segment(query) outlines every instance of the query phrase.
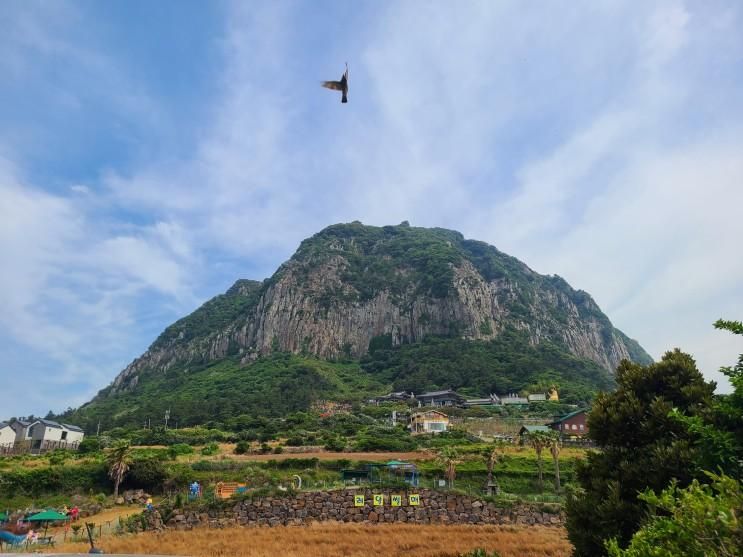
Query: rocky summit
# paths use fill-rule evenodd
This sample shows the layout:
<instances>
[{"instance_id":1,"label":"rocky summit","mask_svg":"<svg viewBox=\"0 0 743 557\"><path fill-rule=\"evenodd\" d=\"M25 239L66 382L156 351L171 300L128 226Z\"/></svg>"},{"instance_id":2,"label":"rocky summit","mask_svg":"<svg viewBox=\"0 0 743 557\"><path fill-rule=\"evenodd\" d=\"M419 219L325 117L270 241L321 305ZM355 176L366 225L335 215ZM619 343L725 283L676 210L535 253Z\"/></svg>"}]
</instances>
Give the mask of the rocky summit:
<instances>
[{"instance_id":1,"label":"rocky summit","mask_svg":"<svg viewBox=\"0 0 743 557\"><path fill-rule=\"evenodd\" d=\"M460 343L487 344L518 337L526 350L546 346L611 374L622 358L644 363L652 361L639 344L614 327L588 293L574 289L561 277L540 275L518 260L483 242L466 239L458 232L446 229L412 227L406 222L396 226L371 227L355 222L330 226L302 242L295 254L265 281L239 280L226 292L210 300L194 312L167 328L144 354L129 364L95 400L135 392L144 379L181 370L180 382L188 381L188 373L229 359L248 376L252 366L272 354L283 353L326 361L364 362L377 350L392 352L433 339L456 339ZM408 386L397 374L377 374L381 386ZM440 378L424 386L419 372L415 387L463 387L454 379L446 386ZM483 388L494 388L486 382L477 385Z\"/></svg>"}]
</instances>

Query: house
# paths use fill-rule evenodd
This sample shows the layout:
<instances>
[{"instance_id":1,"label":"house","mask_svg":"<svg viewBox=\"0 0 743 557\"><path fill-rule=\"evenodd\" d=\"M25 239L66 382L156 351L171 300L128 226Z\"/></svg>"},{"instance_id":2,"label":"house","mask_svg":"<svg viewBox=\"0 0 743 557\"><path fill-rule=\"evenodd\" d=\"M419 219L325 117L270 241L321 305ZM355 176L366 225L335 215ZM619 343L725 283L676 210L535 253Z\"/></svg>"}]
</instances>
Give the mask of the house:
<instances>
[{"instance_id":1,"label":"house","mask_svg":"<svg viewBox=\"0 0 743 557\"><path fill-rule=\"evenodd\" d=\"M30 440L30 436L28 431L30 426L32 425L33 421L20 420L14 419L9 424L15 433L15 443L21 443Z\"/></svg>"},{"instance_id":2,"label":"house","mask_svg":"<svg viewBox=\"0 0 743 557\"><path fill-rule=\"evenodd\" d=\"M518 434L519 436L520 443L523 444L527 443L527 439L530 434L537 432L547 432L551 431L550 427L545 425L526 425L521 427Z\"/></svg>"},{"instance_id":3,"label":"house","mask_svg":"<svg viewBox=\"0 0 743 557\"><path fill-rule=\"evenodd\" d=\"M397 392L392 392L386 395L381 396L375 398L370 401L377 404L387 402L406 402L414 398L414 394L412 392L401 391Z\"/></svg>"},{"instance_id":4,"label":"house","mask_svg":"<svg viewBox=\"0 0 743 557\"><path fill-rule=\"evenodd\" d=\"M546 402L547 398L546 394L542 393L534 393L536 394L531 394L527 395L527 399L529 403L542 402Z\"/></svg>"},{"instance_id":5,"label":"house","mask_svg":"<svg viewBox=\"0 0 743 557\"><path fill-rule=\"evenodd\" d=\"M438 433L447 431L449 424L449 417L445 414L436 410L430 410L426 411L414 413L410 416L409 428L413 434L426 433Z\"/></svg>"},{"instance_id":6,"label":"house","mask_svg":"<svg viewBox=\"0 0 743 557\"><path fill-rule=\"evenodd\" d=\"M587 417L588 409L583 409L577 410L559 418L548 424L547 424L550 428L559 432L564 436L575 436L582 437L588 433Z\"/></svg>"},{"instance_id":7,"label":"house","mask_svg":"<svg viewBox=\"0 0 743 557\"><path fill-rule=\"evenodd\" d=\"M465 398L452 390L445 390L441 391L434 391L424 393L416 397L420 406L432 406L436 407L453 406L462 406L465 402Z\"/></svg>"},{"instance_id":8,"label":"house","mask_svg":"<svg viewBox=\"0 0 743 557\"><path fill-rule=\"evenodd\" d=\"M76 426L68 424L61 424L51 420L41 419L37 419L28 426L26 440L31 442L31 452L41 452L58 448L77 448L77 446L82 440L84 436L83 430Z\"/></svg>"},{"instance_id":9,"label":"house","mask_svg":"<svg viewBox=\"0 0 743 557\"><path fill-rule=\"evenodd\" d=\"M526 405L530 401L525 397L521 397L513 393L506 396L500 398L503 405Z\"/></svg>"},{"instance_id":10,"label":"house","mask_svg":"<svg viewBox=\"0 0 743 557\"><path fill-rule=\"evenodd\" d=\"M12 447L15 442L16 434L12 427L8 423L4 422L0 422L0 447Z\"/></svg>"},{"instance_id":11,"label":"house","mask_svg":"<svg viewBox=\"0 0 743 557\"><path fill-rule=\"evenodd\" d=\"M496 395L491 393L488 398L467 399L465 402L465 406L469 407L478 406L494 406L501 405L501 399Z\"/></svg>"}]
</instances>

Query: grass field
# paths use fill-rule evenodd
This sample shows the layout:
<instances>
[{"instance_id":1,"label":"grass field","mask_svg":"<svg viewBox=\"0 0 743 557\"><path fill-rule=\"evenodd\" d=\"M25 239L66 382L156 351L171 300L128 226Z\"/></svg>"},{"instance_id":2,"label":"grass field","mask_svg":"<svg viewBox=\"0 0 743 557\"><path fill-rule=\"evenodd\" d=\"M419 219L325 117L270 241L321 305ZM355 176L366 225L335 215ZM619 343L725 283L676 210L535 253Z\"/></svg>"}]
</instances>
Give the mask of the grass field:
<instances>
[{"instance_id":1,"label":"grass field","mask_svg":"<svg viewBox=\"0 0 743 557\"><path fill-rule=\"evenodd\" d=\"M364 556L393 557L454 557L477 548L498 552L503 557L568 557L572 550L563 528L500 526L380 525L361 525L341 523L324 523L303 527L204 529L178 532L150 533L107 538L100 545L108 553L132 553L177 555L199 557L266 557L280 555L287 557L360 557ZM84 543L58 545L57 552L87 552L87 547Z\"/></svg>"}]
</instances>

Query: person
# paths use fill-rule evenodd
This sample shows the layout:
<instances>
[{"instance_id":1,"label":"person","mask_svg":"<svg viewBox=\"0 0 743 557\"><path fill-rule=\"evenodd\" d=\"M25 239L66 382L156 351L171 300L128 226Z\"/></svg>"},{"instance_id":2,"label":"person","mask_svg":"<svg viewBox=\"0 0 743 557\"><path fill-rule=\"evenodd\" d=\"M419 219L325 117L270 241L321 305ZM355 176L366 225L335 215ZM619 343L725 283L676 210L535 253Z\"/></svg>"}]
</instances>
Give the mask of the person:
<instances>
[{"instance_id":1,"label":"person","mask_svg":"<svg viewBox=\"0 0 743 557\"><path fill-rule=\"evenodd\" d=\"M148 498L146 501L146 510L151 511L154 509L152 498Z\"/></svg>"},{"instance_id":2,"label":"person","mask_svg":"<svg viewBox=\"0 0 743 557\"><path fill-rule=\"evenodd\" d=\"M27 534L27 541L32 544L34 544L38 542L38 533L33 530L29 530Z\"/></svg>"},{"instance_id":3,"label":"person","mask_svg":"<svg viewBox=\"0 0 743 557\"><path fill-rule=\"evenodd\" d=\"M67 505L64 505L62 510L62 514L69 516L70 512L70 510Z\"/></svg>"},{"instance_id":4,"label":"person","mask_svg":"<svg viewBox=\"0 0 743 557\"><path fill-rule=\"evenodd\" d=\"M76 505L71 509L70 514L71 518L73 522L78 520L79 514L79 509Z\"/></svg>"}]
</instances>

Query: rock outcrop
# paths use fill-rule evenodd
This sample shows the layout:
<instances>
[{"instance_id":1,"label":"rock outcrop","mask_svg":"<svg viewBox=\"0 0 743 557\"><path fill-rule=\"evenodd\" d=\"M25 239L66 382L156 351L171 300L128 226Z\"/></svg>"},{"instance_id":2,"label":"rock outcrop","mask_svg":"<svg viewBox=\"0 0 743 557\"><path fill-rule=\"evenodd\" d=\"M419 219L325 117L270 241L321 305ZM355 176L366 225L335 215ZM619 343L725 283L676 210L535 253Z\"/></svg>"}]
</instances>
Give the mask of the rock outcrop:
<instances>
[{"instance_id":1,"label":"rock outcrop","mask_svg":"<svg viewBox=\"0 0 743 557\"><path fill-rule=\"evenodd\" d=\"M136 386L141 374L168 370L175 365L201 364L239 354L244 363L276 350L312 354L322 358L361 357L374 341L395 345L418 342L429 335L452 335L475 340L495 339L507 326L527 332L533 345L547 340L562 346L576 356L592 360L611 372L623 358L646 363L651 359L638 344L613 327L588 293L573 290L561 277L540 275L519 261L486 244L464 239L459 233L441 229L413 228L405 225L377 228L356 223L331 226L303 243L293 257L265 282L239 281L228 292L209 301L197 311L168 328L148 350L121 372L105 395L129 390Z\"/></svg>"}]
</instances>

